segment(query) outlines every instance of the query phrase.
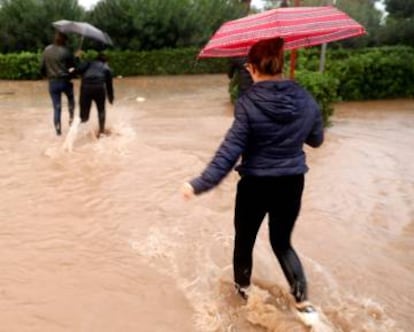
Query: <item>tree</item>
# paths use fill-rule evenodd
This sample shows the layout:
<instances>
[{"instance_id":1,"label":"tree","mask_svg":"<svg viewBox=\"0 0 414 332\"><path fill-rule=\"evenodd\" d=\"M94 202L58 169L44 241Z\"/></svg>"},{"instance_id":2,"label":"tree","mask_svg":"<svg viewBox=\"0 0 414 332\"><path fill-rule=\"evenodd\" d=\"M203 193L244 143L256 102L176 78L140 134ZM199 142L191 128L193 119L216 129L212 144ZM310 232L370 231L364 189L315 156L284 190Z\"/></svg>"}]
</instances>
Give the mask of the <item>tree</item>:
<instances>
[{"instance_id":1,"label":"tree","mask_svg":"<svg viewBox=\"0 0 414 332\"><path fill-rule=\"evenodd\" d=\"M348 39L341 42L342 45L348 47L356 47L373 46L378 43L378 32L381 26L381 22L382 14L375 6L375 1L346 0L337 0L336 6L345 12L359 23L365 27L367 34L361 37Z\"/></svg>"},{"instance_id":2,"label":"tree","mask_svg":"<svg viewBox=\"0 0 414 332\"><path fill-rule=\"evenodd\" d=\"M108 33L114 41L116 49L147 50L195 45L199 46L207 41L213 32L225 21L237 18L246 15L246 8L250 6L250 0L125 0L102 0L90 11L85 13L84 9L78 4L78 0L0 0L0 52L36 51L50 43L53 31L51 23L56 20L63 19L82 21L86 20ZM91 45L92 41L85 39L86 46ZM71 40L79 40L74 36Z\"/></svg>"},{"instance_id":3,"label":"tree","mask_svg":"<svg viewBox=\"0 0 414 332\"><path fill-rule=\"evenodd\" d=\"M382 43L390 45L401 44L414 46L414 0L386 0L384 1L388 15L386 18L386 25L384 29L382 29L381 40Z\"/></svg>"},{"instance_id":4,"label":"tree","mask_svg":"<svg viewBox=\"0 0 414 332\"><path fill-rule=\"evenodd\" d=\"M249 13L251 6L251 0L241 0L242 5L245 7L245 12L248 13Z\"/></svg>"},{"instance_id":5,"label":"tree","mask_svg":"<svg viewBox=\"0 0 414 332\"><path fill-rule=\"evenodd\" d=\"M394 18L412 18L414 15L414 0L385 0L384 3L386 7L386 11L388 12L389 17Z\"/></svg>"},{"instance_id":6,"label":"tree","mask_svg":"<svg viewBox=\"0 0 414 332\"><path fill-rule=\"evenodd\" d=\"M207 41L211 34L225 21L243 16L246 12L240 0L160 0L101 0L88 15L88 20L93 24L105 30L115 42L115 47L119 49L142 50L149 50L165 48L171 48L194 45L198 46Z\"/></svg>"},{"instance_id":7,"label":"tree","mask_svg":"<svg viewBox=\"0 0 414 332\"><path fill-rule=\"evenodd\" d=\"M4 53L8 52L31 51L36 51L43 48L46 45L50 43L53 32L52 22L61 19L72 19L76 20L81 19L84 10L78 4L77 0L0 0L0 52Z\"/></svg>"}]
</instances>

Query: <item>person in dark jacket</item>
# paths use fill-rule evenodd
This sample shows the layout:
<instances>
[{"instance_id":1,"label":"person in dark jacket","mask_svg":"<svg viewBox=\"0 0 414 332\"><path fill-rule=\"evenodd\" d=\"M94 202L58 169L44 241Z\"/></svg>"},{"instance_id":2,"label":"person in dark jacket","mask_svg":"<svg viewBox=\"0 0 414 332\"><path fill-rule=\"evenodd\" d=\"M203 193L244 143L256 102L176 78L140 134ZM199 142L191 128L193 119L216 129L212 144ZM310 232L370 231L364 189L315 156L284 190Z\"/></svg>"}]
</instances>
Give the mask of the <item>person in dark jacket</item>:
<instances>
[{"instance_id":1,"label":"person in dark jacket","mask_svg":"<svg viewBox=\"0 0 414 332\"><path fill-rule=\"evenodd\" d=\"M73 88L73 84L71 81L72 76L71 74L74 70L75 64L75 58L71 51L66 47L67 37L65 34L56 31L53 44L47 46L42 54L41 63L41 74L49 79L49 92L52 100L54 112L53 122L57 135L61 135L61 112L62 108L61 99L62 94L65 94L68 100L69 116L69 125L72 123L74 114L75 104Z\"/></svg>"},{"instance_id":2,"label":"person in dark jacket","mask_svg":"<svg viewBox=\"0 0 414 332\"><path fill-rule=\"evenodd\" d=\"M81 122L88 122L92 103L93 100L96 105L98 113L99 129L99 136L105 133L105 126L106 110L105 106L106 98L107 97L110 104L112 104L114 100L113 79L112 71L107 62L106 56L100 52L94 61L86 62L81 63L78 67L78 72L81 76L80 99L80 114Z\"/></svg>"},{"instance_id":3,"label":"person in dark jacket","mask_svg":"<svg viewBox=\"0 0 414 332\"><path fill-rule=\"evenodd\" d=\"M295 82L282 78L283 60L283 39L277 38L260 41L253 45L248 54L247 67L255 83L246 93L239 98L235 106L235 118L216 154L201 175L182 186L182 195L187 199L212 189L226 176L241 156L241 161L236 168L241 177L237 186L234 223L235 229L233 264L234 279L236 288L241 296L247 297L252 273L252 253L257 234L265 215L270 216L268 221L271 245L285 275L296 303L298 314L307 325L311 324L319 317L314 307L308 300L307 283L301 262L291 243L291 234L299 213L304 185L304 175L308 170L305 159L304 144L318 148L323 142L324 136L322 116L317 103L309 93Z\"/></svg>"},{"instance_id":4,"label":"person in dark jacket","mask_svg":"<svg viewBox=\"0 0 414 332\"><path fill-rule=\"evenodd\" d=\"M231 90L236 89L234 93L234 99L238 98L242 95L252 86L253 82L250 74L245 67L245 65L247 58L245 57L236 57L230 59L229 68L227 74L230 80L230 92L234 92Z\"/></svg>"}]
</instances>

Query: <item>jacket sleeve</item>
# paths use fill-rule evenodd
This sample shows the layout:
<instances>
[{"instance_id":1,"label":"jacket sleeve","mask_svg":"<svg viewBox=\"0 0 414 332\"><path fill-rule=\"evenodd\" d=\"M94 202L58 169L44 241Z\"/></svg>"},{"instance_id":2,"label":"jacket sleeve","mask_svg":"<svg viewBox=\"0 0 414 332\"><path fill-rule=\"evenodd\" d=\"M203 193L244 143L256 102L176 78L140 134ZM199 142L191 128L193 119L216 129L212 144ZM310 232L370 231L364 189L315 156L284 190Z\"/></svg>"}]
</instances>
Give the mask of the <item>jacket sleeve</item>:
<instances>
[{"instance_id":1,"label":"jacket sleeve","mask_svg":"<svg viewBox=\"0 0 414 332\"><path fill-rule=\"evenodd\" d=\"M310 146L315 148L321 146L324 140L324 128L322 116L321 112L318 105L317 104L313 99L312 101L313 111L315 115L314 116L314 120L312 128L308 136L307 137L305 142Z\"/></svg>"},{"instance_id":2,"label":"jacket sleeve","mask_svg":"<svg viewBox=\"0 0 414 332\"><path fill-rule=\"evenodd\" d=\"M76 65L76 74L81 75L83 75L89 67L90 66L90 62L86 61L78 61Z\"/></svg>"},{"instance_id":3,"label":"jacket sleeve","mask_svg":"<svg viewBox=\"0 0 414 332\"><path fill-rule=\"evenodd\" d=\"M236 106L235 118L223 141L219 147L213 158L199 177L193 179L190 183L194 189L196 195L209 190L221 182L222 179L228 174L235 164L245 148L247 144L249 129L247 114L239 102Z\"/></svg>"},{"instance_id":4,"label":"jacket sleeve","mask_svg":"<svg viewBox=\"0 0 414 332\"><path fill-rule=\"evenodd\" d=\"M113 76L112 71L108 66L105 71L105 80L107 93L109 102L112 103L114 99L113 80Z\"/></svg>"},{"instance_id":5,"label":"jacket sleeve","mask_svg":"<svg viewBox=\"0 0 414 332\"><path fill-rule=\"evenodd\" d=\"M45 62L44 55L42 55L41 58L40 73L41 77L46 77L47 75L46 63Z\"/></svg>"}]
</instances>

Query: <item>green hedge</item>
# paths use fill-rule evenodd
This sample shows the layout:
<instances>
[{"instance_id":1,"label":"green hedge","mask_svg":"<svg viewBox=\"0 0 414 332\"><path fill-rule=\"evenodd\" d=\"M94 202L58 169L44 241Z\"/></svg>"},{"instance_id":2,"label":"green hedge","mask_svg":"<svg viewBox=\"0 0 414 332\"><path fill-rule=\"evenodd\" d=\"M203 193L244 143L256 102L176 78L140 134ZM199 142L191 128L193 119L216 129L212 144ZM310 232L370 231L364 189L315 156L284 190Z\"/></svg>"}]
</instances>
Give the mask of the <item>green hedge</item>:
<instances>
[{"instance_id":1,"label":"green hedge","mask_svg":"<svg viewBox=\"0 0 414 332\"><path fill-rule=\"evenodd\" d=\"M124 76L149 75L164 75L187 74L197 74L218 73L226 71L227 63L226 59L206 59L196 60L198 49L188 48L190 49L169 49L154 51L135 52L131 51L117 52L107 52L110 64L116 74Z\"/></svg>"},{"instance_id":2,"label":"green hedge","mask_svg":"<svg viewBox=\"0 0 414 332\"><path fill-rule=\"evenodd\" d=\"M313 72L302 70L304 71L297 71L295 77L297 82L309 91L318 103L320 107L325 125L328 125L330 116L333 114L334 110L333 104L339 99L337 92L340 81L336 78L327 73Z\"/></svg>"},{"instance_id":3,"label":"green hedge","mask_svg":"<svg viewBox=\"0 0 414 332\"><path fill-rule=\"evenodd\" d=\"M162 50L141 52L127 51L109 51L106 53L109 59L110 65L114 71L115 75L120 76L157 75L196 74L221 73L227 71L227 59L203 59L197 60L197 53L199 50L195 48L187 48L185 49L166 49ZM40 65L41 53L18 53L0 54L0 79L40 79ZM85 59L92 59L97 53L93 51L89 51L85 53Z\"/></svg>"},{"instance_id":4,"label":"green hedge","mask_svg":"<svg viewBox=\"0 0 414 332\"><path fill-rule=\"evenodd\" d=\"M23 79L38 79L40 76L40 54L34 53L24 52L22 53L18 53L0 54L0 79L10 79L14 80Z\"/></svg>"},{"instance_id":5,"label":"green hedge","mask_svg":"<svg viewBox=\"0 0 414 332\"><path fill-rule=\"evenodd\" d=\"M414 48L406 46L384 46L384 47L353 49L328 49L326 56L326 72L339 79L338 94L342 100L366 100L414 96ZM304 69L311 71L316 71L319 69L320 47L299 50L297 67L299 70Z\"/></svg>"},{"instance_id":6,"label":"green hedge","mask_svg":"<svg viewBox=\"0 0 414 332\"><path fill-rule=\"evenodd\" d=\"M363 49L359 52L355 52L339 60L332 59L327 67L327 71L339 79L338 93L343 100L366 100L403 97L414 97L414 48L406 47L384 47L380 48Z\"/></svg>"}]
</instances>

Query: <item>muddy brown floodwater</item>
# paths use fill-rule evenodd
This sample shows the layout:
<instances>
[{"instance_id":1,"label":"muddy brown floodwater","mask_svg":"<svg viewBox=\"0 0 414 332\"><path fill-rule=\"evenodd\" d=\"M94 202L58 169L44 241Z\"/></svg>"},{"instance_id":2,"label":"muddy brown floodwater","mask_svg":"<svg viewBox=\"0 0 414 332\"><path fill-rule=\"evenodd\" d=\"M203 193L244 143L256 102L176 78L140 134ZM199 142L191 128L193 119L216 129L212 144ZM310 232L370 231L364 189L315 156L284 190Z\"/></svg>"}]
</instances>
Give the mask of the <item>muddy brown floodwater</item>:
<instances>
[{"instance_id":1,"label":"muddy brown floodwater","mask_svg":"<svg viewBox=\"0 0 414 332\"><path fill-rule=\"evenodd\" d=\"M258 331L286 332L307 331L293 315L286 282L268 244L266 224L260 230L254 254L253 291L248 303L241 302L233 292L231 263L233 229L232 222L235 187L238 176L234 171L214 190L188 202L182 200L178 191L182 183L201 171L212 155L232 121L232 108L228 100L226 75L144 77L115 80L116 97L114 106L108 107L108 126L113 134L95 141L89 131L97 127L96 108L92 110L90 123L81 127L71 142L72 152L62 148L66 138L68 117L66 105L63 115L63 137L55 137L52 123L52 110L45 81L29 82L0 81L0 267L0 331L9 332L82 331L86 332L139 331L149 332ZM318 150L307 149L309 167L303 205L293 238L295 246L304 263L310 285L310 297L322 313L322 321L315 331L372 332L413 331L414 283L414 99L337 104L331 127L326 130L326 143ZM75 82L77 95L80 82Z\"/></svg>"}]
</instances>

